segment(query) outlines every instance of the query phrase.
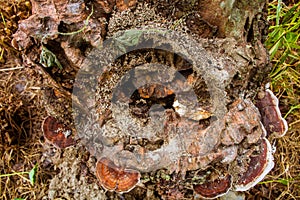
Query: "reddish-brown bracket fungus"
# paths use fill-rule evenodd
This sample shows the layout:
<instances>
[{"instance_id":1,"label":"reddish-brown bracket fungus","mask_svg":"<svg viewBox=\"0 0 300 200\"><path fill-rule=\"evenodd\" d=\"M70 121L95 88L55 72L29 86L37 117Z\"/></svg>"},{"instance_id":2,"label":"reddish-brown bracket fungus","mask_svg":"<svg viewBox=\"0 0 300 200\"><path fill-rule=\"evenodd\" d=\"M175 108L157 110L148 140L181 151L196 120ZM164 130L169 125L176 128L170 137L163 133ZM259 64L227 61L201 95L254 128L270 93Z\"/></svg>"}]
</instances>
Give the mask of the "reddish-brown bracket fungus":
<instances>
[{"instance_id":1,"label":"reddish-brown bracket fungus","mask_svg":"<svg viewBox=\"0 0 300 200\"><path fill-rule=\"evenodd\" d=\"M260 111L262 119L262 122L266 129L268 134L269 135L273 133L276 134L277 137L281 137L285 135L288 129L288 126L286 121L283 117L282 119L281 113L279 109L279 103L277 98L273 93L271 90L267 89L264 94L265 95L258 96L258 100L256 104Z\"/></svg>"},{"instance_id":2,"label":"reddish-brown bracket fungus","mask_svg":"<svg viewBox=\"0 0 300 200\"><path fill-rule=\"evenodd\" d=\"M96 175L99 180L101 185L106 189L110 191L115 191L121 193L128 192L133 189L140 179L140 174L138 171L130 169L124 169L115 165L112 161L107 158L102 158L97 162L96 171Z\"/></svg>"},{"instance_id":3,"label":"reddish-brown bracket fungus","mask_svg":"<svg viewBox=\"0 0 300 200\"><path fill-rule=\"evenodd\" d=\"M209 199L213 199L224 195L228 192L231 187L232 182L231 177L230 175L226 175L228 176L217 178L216 180L207 182L202 184L196 185L194 187L195 192L201 196L202 198Z\"/></svg>"},{"instance_id":4,"label":"reddish-brown bracket fungus","mask_svg":"<svg viewBox=\"0 0 300 200\"><path fill-rule=\"evenodd\" d=\"M266 138L263 138L261 142L261 146L260 153L257 155L253 155L249 158L251 159L247 170L245 173L243 173L235 185L235 190L238 191L245 191L256 185L259 182L267 175L274 166L272 151L273 151L271 146L269 142Z\"/></svg>"},{"instance_id":5,"label":"reddish-brown bracket fungus","mask_svg":"<svg viewBox=\"0 0 300 200\"><path fill-rule=\"evenodd\" d=\"M71 130L67 128L55 118L51 116L49 116L45 118L43 123L42 126L43 133L46 140L50 143L59 148L65 148L70 146L75 145L75 142L73 138L72 138L68 136L72 134Z\"/></svg>"}]
</instances>

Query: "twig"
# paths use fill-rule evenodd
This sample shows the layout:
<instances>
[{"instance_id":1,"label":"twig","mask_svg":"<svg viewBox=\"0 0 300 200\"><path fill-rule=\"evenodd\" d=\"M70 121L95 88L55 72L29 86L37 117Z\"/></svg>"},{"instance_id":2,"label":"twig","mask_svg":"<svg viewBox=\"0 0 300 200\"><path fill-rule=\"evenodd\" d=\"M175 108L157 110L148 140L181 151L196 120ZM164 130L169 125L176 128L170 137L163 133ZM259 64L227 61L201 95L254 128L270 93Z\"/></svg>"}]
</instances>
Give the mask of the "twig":
<instances>
[{"instance_id":1,"label":"twig","mask_svg":"<svg viewBox=\"0 0 300 200\"><path fill-rule=\"evenodd\" d=\"M300 123L300 120L297 120L289 124L290 128L291 127L296 124L299 123Z\"/></svg>"},{"instance_id":2,"label":"twig","mask_svg":"<svg viewBox=\"0 0 300 200\"><path fill-rule=\"evenodd\" d=\"M25 67L16 67L12 68L0 69L0 73L2 71L10 71L19 69L23 69Z\"/></svg>"},{"instance_id":3,"label":"twig","mask_svg":"<svg viewBox=\"0 0 300 200\"><path fill-rule=\"evenodd\" d=\"M1 17L5 28L7 28L6 24L5 19L2 12L1 13Z\"/></svg>"},{"instance_id":4,"label":"twig","mask_svg":"<svg viewBox=\"0 0 300 200\"><path fill-rule=\"evenodd\" d=\"M16 175L29 174L29 172L14 172L16 173L6 174L2 174L1 173L0 178L3 177L7 177Z\"/></svg>"}]
</instances>

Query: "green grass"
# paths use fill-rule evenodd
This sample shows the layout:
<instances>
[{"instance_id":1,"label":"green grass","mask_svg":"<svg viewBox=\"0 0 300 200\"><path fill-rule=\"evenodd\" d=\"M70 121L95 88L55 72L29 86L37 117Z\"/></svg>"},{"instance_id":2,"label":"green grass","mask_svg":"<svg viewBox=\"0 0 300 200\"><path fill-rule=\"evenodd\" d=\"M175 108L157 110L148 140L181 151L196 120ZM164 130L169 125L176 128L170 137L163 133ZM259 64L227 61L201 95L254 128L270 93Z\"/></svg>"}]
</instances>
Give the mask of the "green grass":
<instances>
[{"instance_id":1,"label":"green grass","mask_svg":"<svg viewBox=\"0 0 300 200\"><path fill-rule=\"evenodd\" d=\"M31 170L27 172L28 171L24 172L16 172L8 174L2 174L1 173L0 178L2 177L6 177L18 175L19 176L24 174L28 174L29 175L29 179L26 178L22 176L22 178L30 182L32 186L33 185L34 185L36 180L36 176L37 168L37 166L38 168L37 163Z\"/></svg>"},{"instance_id":2,"label":"green grass","mask_svg":"<svg viewBox=\"0 0 300 200\"><path fill-rule=\"evenodd\" d=\"M300 90L300 54L299 56L300 44L299 40L300 34L300 2L291 6L287 6L280 0L274 1L269 4L268 15L268 20L270 23L268 38L265 43L267 48L269 49L270 57L273 67L272 71L270 75L272 80L271 86L273 91L278 95L283 97L285 106L286 104L289 110L285 111L285 117L291 114L293 114L299 117L300 116L299 112L300 104L299 100Z\"/></svg>"},{"instance_id":3,"label":"green grass","mask_svg":"<svg viewBox=\"0 0 300 200\"><path fill-rule=\"evenodd\" d=\"M271 79L271 89L280 99L281 110L289 124L289 131L286 136L277 140L277 152L275 155L276 164L272 177L271 175L267 181L260 182L260 184L268 184L269 190L275 193L276 199L299 199L299 177L299 167L300 138L299 134L300 116L300 43L299 39L300 35L300 2L295 4L293 0L287 1L289 5L284 4L281 0L276 0L269 3L268 12L268 20L270 24L268 38L265 43L266 46L269 51L271 60L273 67L270 75Z\"/></svg>"}]
</instances>

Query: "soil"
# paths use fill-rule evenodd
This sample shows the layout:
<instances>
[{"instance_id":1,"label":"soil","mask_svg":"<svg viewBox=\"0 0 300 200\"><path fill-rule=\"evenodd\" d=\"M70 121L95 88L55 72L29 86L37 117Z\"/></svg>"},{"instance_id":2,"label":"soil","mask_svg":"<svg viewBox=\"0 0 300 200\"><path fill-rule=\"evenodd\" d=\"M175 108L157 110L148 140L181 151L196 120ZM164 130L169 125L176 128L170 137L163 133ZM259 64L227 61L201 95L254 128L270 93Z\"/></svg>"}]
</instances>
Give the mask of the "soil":
<instances>
[{"instance_id":1,"label":"soil","mask_svg":"<svg viewBox=\"0 0 300 200\"><path fill-rule=\"evenodd\" d=\"M72 102L73 89L83 93L85 88L76 88L76 76L80 69L91 62L98 63L98 48L107 38L115 37L116 33L134 28L163 29L173 30L187 37L192 37L207 54L205 60L212 69L207 70L208 75L203 78L195 68L190 66L184 56L167 51L150 49L133 51L116 59L108 70L97 80L100 87L96 94L97 104L97 111L100 116L100 125L112 126L106 130L109 134L108 146L114 145L124 137L115 128L109 111L113 89L126 72L139 65L153 62L175 67L187 78L194 73L194 89L201 106L209 112L216 108L211 105L207 87L214 88L219 86L217 80L223 80L225 94L215 101L227 103L218 103L221 114L229 109L233 102L242 97L255 101L256 93L264 88L270 68L267 53L262 44L266 33L265 21L266 17L263 13L265 9L265 3L252 4L247 13L233 13L239 16L235 21L226 21L233 8L217 14L214 18L209 18L212 2L192 1L175 1L171 3L164 1L134 1L78 1L71 3L67 1L32 1L6 2L1 11L7 23L5 28L1 28L1 43L5 48L5 53L1 60L0 83L1 155L1 174L30 170L34 165L38 164L37 180L33 187L27 180L19 176L1 177L0 199L26 198L31 199L196 199L191 180L196 174L202 174L204 171L187 168L185 178L175 170L163 168L155 169L148 167L143 171L140 183L128 193L121 194L105 190L100 184L95 175L96 162L103 154L103 145L94 143L93 133L78 132L76 121L91 103L75 97ZM229 193L227 197L236 195L240 198L253 199L292 199L292 194L297 197L297 185L289 184L290 188L276 181L266 184L260 184L245 193ZM77 141L76 145L61 150L50 144L44 136L41 128L43 121L48 115L54 117L72 130L72 137ZM153 104L159 104L169 108L175 99L170 91L167 95L160 93L141 106L141 98L135 92L131 97L131 115L139 119L139 123L147 123L148 117L147 113ZM271 141L277 143L277 151L275 155L276 166L268 177L271 181L280 178L280 174L288 167L283 156L288 153L285 148L288 138ZM156 138L156 140L143 141L141 146L152 151L159 149L163 144L159 141L167 138ZM297 161L297 154L288 157L292 173L299 173L299 167L294 165ZM295 139L294 152L299 152L299 133L296 129L287 135ZM133 145L128 141L123 147L132 151ZM212 121L203 119L203 127L208 127ZM178 53L175 45L169 44L168 48ZM238 10L246 6L241 4L234 5ZM211 80L211 85L205 86L206 78ZM186 40L181 37L182 47ZM222 70L227 72L226 76L220 73ZM292 175L288 174L286 179L291 179ZM234 26L234 22L241 25Z\"/></svg>"}]
</instances>

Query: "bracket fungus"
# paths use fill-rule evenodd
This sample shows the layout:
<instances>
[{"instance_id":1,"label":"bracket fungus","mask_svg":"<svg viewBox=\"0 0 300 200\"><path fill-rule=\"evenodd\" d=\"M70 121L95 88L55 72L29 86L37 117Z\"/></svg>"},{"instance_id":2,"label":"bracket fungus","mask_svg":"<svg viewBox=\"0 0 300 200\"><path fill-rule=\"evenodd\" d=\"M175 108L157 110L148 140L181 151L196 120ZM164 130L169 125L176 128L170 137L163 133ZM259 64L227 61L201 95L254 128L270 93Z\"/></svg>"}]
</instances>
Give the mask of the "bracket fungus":
<instances>
[{"instance_id":1,"label":"bracket fungus","mask_svg":"<svg viewBox=\"0 0 300 200\"><path fill-rule=\"evenodd\" d=\"M219 197L224 195L230 190L232 183L232 179L230 175L226 175L225 177L219 177L216 179L212 181L208 181L205 183L196 185L193 187L196 193L202 198L207 199L211 199Z\"/></svg>"},{"instance_id":2,"label":"bracket fungus","mask_svg":"<svg viewBox=\"0 0 300 200\"><path fill-rule=\"evenodd\" d=\"M260 151L258 155L252 155L250 156L250 160L248 168L241 176L235 185L235 190L238 191L245 191L253 187L265 177L271 170L274 166L273 157L272 152L273 154L273 150L269 142L266 138L263 138L261 142L261 146Z\"/></svg>"},{"instance_id":3,"label":"bracket fungus","mask_svg":"<svg viewBox=\"0 0 300 200\"><path fill-rule=\"evenodd\" d=\"M277 98L273 93L271 90L267 89L265 92L260 95L258 95L258 100L256 104L256 105L259 109L262 117L262 122L267 131L268 135L275 134L275 136L280 137L284 136L288 130L288 126L286 120L283 118L279 109L279 102Z\"/></svg>"},{"instance_id":4,"label":"bracket fungus","mask_svg":"<svg viewBox=\"0 0 300 200\"><path fill-rule=\"evenodd\" d=\"M76 144L75 140L73 138L69 137L72 133L72 131L68 128L66 127L55 118L51 116L49 116L44 119L42 126L43 133L46 140L53 145L58 148L66 148Z\"/></svg>"},{"instance_id":5,"label":"bracket fungus","mask_svg":"<svg viewBox=\"0 0 300 200\"><path fill-rule=\"evenodd\" d=\"M128 192L131 190L139 183L140 179L140 174L138 171L130 169L125 169L121 167L116 166L112 161L107 158L104 157L97 162L96 169L96 175L99 180L101 185L106 189L110 191L114 191L119 193L123 193Z\"/></svg>"}]
</instances>

